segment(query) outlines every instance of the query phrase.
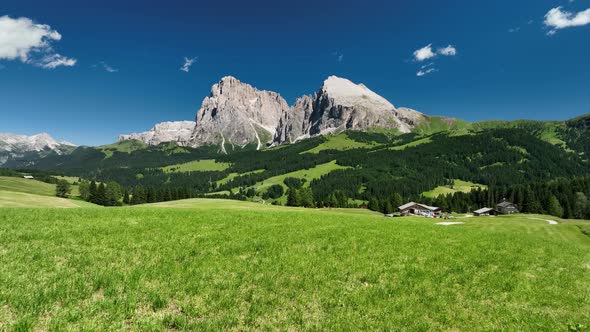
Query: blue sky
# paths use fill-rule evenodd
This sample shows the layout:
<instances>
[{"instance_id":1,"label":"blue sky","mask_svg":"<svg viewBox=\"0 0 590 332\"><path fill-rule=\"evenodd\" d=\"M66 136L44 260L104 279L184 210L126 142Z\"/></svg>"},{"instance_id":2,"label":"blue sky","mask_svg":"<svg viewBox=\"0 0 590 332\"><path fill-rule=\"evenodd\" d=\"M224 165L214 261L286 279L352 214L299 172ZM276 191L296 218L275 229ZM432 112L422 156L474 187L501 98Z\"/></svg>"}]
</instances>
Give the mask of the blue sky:
<instances>
[{"instance_id":1,"label":"blue sky","mask_svg":"<svg viewBox=\"0 0 590 332\"><path fill-rule=\"evenodd\" d=\"M291 104L300 95L313 93L329 75L338 75L366 85L398 106L410 107L431 115L442 115L474 121L488 119L565 119L590 112L590 26L587 21L589 0L457 1L347 1L238 1L122 0L84 1L57 0L53 1L1 0L0 16L13 20L24 18L45 26L46 44L30 52L28 57L10 55L10 46L0 39L0 132L23 134L48 132L57 138L89 145L111 143L121 133L143 131L162 121L193 120L202 100L221 76L232 75L259 88L280 92ZM431 44L433 58L418 61L413 52ZM180 70L186 58L196 58L188 72ZM451 45L456 52L444 56L438 50ZM551 14L551 24L544 23L549 10L560 7ZM429 74L417 77L419 71Z\"/></svg>"}]
</instances>

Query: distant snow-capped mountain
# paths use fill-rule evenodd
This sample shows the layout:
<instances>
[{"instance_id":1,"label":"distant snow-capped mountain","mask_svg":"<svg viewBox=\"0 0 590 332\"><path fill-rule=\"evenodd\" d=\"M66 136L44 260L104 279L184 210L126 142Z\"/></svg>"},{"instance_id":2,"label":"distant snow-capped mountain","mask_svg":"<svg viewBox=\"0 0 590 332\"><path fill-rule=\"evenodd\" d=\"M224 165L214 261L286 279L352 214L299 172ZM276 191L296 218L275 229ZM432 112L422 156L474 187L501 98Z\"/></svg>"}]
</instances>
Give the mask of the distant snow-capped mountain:
<instances>
[{"instance_id":1,"label":"distant snow-capped mountain","mask_svg":"<svg viewBox=\"0 0 590 332\"><path fill-rule=\"evenodd\" d=\"M119 141L138 140L150 145L157 145L166 142L177 142L182 144L188 142L194 130L196 123L192 121L178 121L174 122L165 122L157 124L150 130L142 133L136 133L125 135L119 135Z\"/></svg>"},{"instance_id":2,"label":"distant snow-capped mountain","mask_svg":"<svg viewBox=\"0 0 590 332\"><path fill-rule=\"evenodd\" d=\"M47 133L43 133L31 136L19 135L0 133L0 165L5 164L9 159L23 158L27 156L35 155L40 156L52 153L62 154L70 151L77 146L66 141L59 142L55 140Z\"/></svg>"}]
</instances>

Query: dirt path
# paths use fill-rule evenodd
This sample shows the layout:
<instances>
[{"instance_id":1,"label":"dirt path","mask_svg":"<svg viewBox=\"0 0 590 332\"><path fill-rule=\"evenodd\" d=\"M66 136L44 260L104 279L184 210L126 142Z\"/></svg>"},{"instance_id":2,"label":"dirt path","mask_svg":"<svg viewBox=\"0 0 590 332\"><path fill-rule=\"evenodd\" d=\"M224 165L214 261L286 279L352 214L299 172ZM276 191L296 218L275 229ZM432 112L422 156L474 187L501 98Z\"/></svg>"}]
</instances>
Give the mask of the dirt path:
<instances>
[{"instance_id":1,"label":"dirt path","mask_svg":"<svg viewBox=\"0 0 590 332\"><path fill-rule=\"evenodd\" d=\"M460 225L465 223L462 222L441 222L439 223L435 223L438 225L447 226L456 225Z\"/></svg>"},{"instance_id":2,"label":"dirt path","mask_svg":"<svg viewBox=\"0 0 590 332\"><path fill-rule=\"evenodd\" d=\"M545 219L540 218L528 217L528 219L533 220L545 221L546 222L550 224L551 225L557 225L558 223L557 221Z\"/></svg>"}]
</instances>

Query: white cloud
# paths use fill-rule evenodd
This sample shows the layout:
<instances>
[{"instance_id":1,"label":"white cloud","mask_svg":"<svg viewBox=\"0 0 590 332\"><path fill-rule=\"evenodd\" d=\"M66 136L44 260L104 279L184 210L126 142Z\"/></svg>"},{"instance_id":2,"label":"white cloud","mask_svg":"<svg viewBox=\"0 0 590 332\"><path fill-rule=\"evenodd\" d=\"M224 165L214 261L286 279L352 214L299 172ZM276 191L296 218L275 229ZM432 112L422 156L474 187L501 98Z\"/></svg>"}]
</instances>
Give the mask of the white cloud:
<instances>
[{"instance_id":1,"label":"white cloud","mask_svg":"<svg viewBox=\"0 0 590 332\"><path fill-rule=\"evenodd\" d=\"M432 43L428 45L415 51L414 53L414 57L416 61L423 61L428 59L433 58L437 55L432 51Z\"/></svg>"},{"instance_id":2,"label":"white cloud","mask_svg":"<svg viewBox=\"0 0 590 332\"><path fill-rule=\"evenodd\" d=\"M47 69L54 69L60 66L70 67L75 65L77 61L76 59L66 57L56 53L57 54L51 54L45 56L39 60L36 60L29 62L35 65Z\"/></svg>"},{"instance_id":3,"label":"white cloud","mask_svg":"<svg viewBox=\"0 0 590 332\"><path fill-rule=\"evenodd\" d=\"M429 68L425 70L424 71L424 67L423 69L419 70L416 75L419 77L425 76L429 74L438 71L434 68Z\"/></svg>"},{"instance_id":4,"label":"white cloud","mask_svg":"<svg viewBox=\"0 0 590 332\"><path fill-rule=\"evenodd\" d=\"M187 73L189 72L191 67L193 64L198 58L199 57L191 58L184 57L184 63L180 70L185 72Z\"/></svg>"},{"instance_id":5,"label":"white cloud","mask_svg":"<svg viewBox=\"0 0 590 332\"><path fill-rule=\"evenodd\" d=\"M551 35L555 34L557 30L566 28L571 27L582 26L590 24L590 8L580 12L574 13L562 10L562 7L557 7L548 11L545 17L544 24L552 29L547 33Z\"/></svg>"},{"instance_id":6,"label":"white cloud","mask_svg":"<svg viewBox=\"0 0 590 332\"><path fill-rule=\"evenodd\" d=\"M508 31L511 33L519 32L521 29L520 27L516 27L514 28L510 28Z\"/></svg>"},{"instance_id":7,"label":"white cloud","mask_svg":"<svg viewBox=\"0 0 590 332\"><path fill-rule=\"evenodd\" d=\"M337 58L338 63L339 62L342 62L344 58L344 55L343 54L339 54Z\"/></svg>"},{"instance_id":8,"label":"white cloud","mask_svg":"<svg viewBox=\"0 0 590 332\"><path fill-rule=\"evenodd\" d=\"M115 73L119 71L119 70L112 67L105 62L103 61L100 62L100 63L105 71L111 73Z\"/></svg>"},{"instance_id":9,"label":"white cloud","mask_svg":"<svg viewBox=\"0 0 590 332\"><path fill-rule=\"evenodd\" d=\"M457 53L457 51L455 47L451 45L446 46L448 47L440 48L438 50L438 54L440 54L446 56L455 56Z\"/></svg>"},{"instance_id":10,"label":"white cloud","mask_svg":"<svg viewBox=\"0 0 590 332\"><path fill-rule=\"evenodd\" d=\"M454 56L457 54L457 50L454 46L450 45L437 49L436 52L433 51L432 44L428 45L415 51L414 54L414 60L419 62L437 57L438 55L449 56Z\"/></svg>"},{"instance_id":11,"label":"white cloud","mask_svg":"<svg viewBox=\"0 0 590 332\"><path fill-rule=\"evenodd\" d=\"M60 33L52 29L49 25L41 24L36 24L30 19L25 17L14 19L8 16L2 16L0 19L0 59L9 60L20 60L21 62L30 64L47 69L53 69L59 66L72 66L76 64L76 59L66 57L54 52L52 46L53 42L60 41L62 37Z\"/></svg>"}]
</instances>

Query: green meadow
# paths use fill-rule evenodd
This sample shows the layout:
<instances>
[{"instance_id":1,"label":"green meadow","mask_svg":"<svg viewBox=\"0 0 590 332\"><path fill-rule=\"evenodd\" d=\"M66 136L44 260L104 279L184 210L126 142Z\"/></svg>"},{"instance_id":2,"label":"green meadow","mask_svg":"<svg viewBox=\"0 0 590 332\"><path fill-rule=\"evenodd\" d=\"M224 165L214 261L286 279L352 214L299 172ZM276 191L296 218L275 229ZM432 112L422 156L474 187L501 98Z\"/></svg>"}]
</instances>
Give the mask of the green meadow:
<instances>
[{"instance_id":1,"label":"green meadow","mask_svg":"<svg viewBox=\"0 0 590 332\"><path fill-rule=\"evenodd\" d=\"M487 186L466 181L458 180L454 180L453 185L440 186L432 190L423 193L422 195L426 197L435 198L439 196L444 195L453 194L459 192L468 193L475 190L480 189L487 189Z\"/></svg>"},{"instance_id":2,"label":"green meadow","mask_svg":"<svg viewBox=\"0 0 590 332\"><path fill-rule=\"evenodd\" d=\"M0 209L0 331L87 331L102 330L171 331L178 330L221 331L266 330L349 331L399 330L408 331L446 330L481 331L553 331L584 330L590 326L590 237L584 234L590 223L583 221L561 221L556 226L527 216L455 219L463 224L448 226L437 225L438 220L422 218L388 218L363 210L309 210L221 200L194 199L128 208L50 209Z\"/></svg>"},{"instance_id":3,"label":"green meadow","mask_svg":"<svg viewBox=\"0 0 590 332\"><path fill-rule=\"evenodd\" d=\"M217 162L214 160L199 160L181 164L169 166L162 168L165 172L193 172L216 171L222 171L230 167L232 165L228 163Z\"/></svg>"}]
</instances>

